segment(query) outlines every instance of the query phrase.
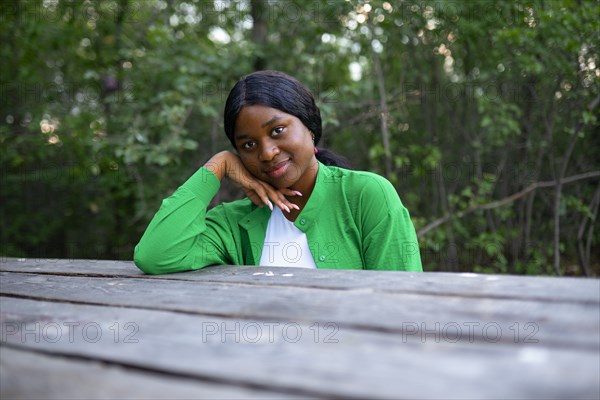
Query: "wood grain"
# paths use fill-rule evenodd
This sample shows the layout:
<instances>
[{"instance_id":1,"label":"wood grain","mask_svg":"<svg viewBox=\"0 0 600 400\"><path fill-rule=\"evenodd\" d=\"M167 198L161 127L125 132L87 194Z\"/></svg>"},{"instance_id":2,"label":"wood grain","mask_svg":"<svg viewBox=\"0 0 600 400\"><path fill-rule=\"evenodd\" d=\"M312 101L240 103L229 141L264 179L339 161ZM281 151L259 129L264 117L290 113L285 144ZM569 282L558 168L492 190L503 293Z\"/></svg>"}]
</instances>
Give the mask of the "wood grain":
<instances>
[{"instance_id":1,"label":"wood grain","mask_svg":"<svg viewBox=\"0 0 600 400\"><path fill-rule=\"evenodd\" d=\"M345 270L319 270L318 274L304 268L237 266L216 266L194 271L163 275L144 275L132 262L124 261L89 260L49 260L13 259L5 258L0 261L0 271L13 272L26 272L38 274L71 275L114 277L131 277L161 280L181 280L203 282L241 283L250 284L310 287L340 290L366 288L374 291L408 293L428 293L432 295L471 297L477 298L522 299L545 302L574 302L598 304L600 297L600 281L596 279L582 278L567 278L493 275L466 273L461 274L445 273L418 273L391 271ZM273 276L264 275L269 271L273 272Z\"/></svg>"},{"instance_id":2,"label":"wood grain","mask_svg":"<svg viewBox=\"0 0 600 400\"><path fill-rule=\"evenodd\" d=\"M431 340L403 340L402 336L340 328L335 335L336 342L326 343L323 339L315 340L308 325L298 324L302 334L300 338L289 330L275 329L271 336L264 330L259 339L240 328L237 339L235 324L261 324L265 321L237 320L179 314L170 312L58 303L9 298L2 298L3 310L1 324L6 326L20 322L25 324L22 331L4 336L3 341L11 346L37 350L46 354L74 356L137 370L141 369L236 387L240 386L310 397L347 398L500 398L539 398L591 398L598 394L598 359L595 353L530 346L515 346L499 343L453 343ZM122 336L116 341L111 328L117 323L123 326L129 322L139 327L134 337L138 342L125 342ZM81 330L74 330L73 341L65 331L58 341L48 327L43 337L44 327L78 323ZM213 325L229 324L220 332L208 335L202 330ZM95 328L83 334L85 324L97 324L102 334L99 340ZM40 324L38 341L35 335L35 323ZM282 327L285 321L269 321ZM577 364L577 373L571 368Z\"/></svg>"},{"instance_id":3,"label":"wood grain","mask_svg":"<svg viewBox=\"0 0 600 400\"><path fill-rule=\"evenodd\" d=\"M600 351L600 338L595 333L600 330L600 303L553 303L551 308L544 302L509 299L475 299L467 297L382 292L361 288L340 291L320 288L269 286L268 281L261 285L119 278L41 275L0 272L0 290L2 294L44 300L150 309L223 317L289 320L295 322L309 323L316 322L326 323L331 322L348 327L400 334L410 332L416 336L433 331L449 336L461 331L460 340L490 341L496 339L517 344L524 341L545 346L555 346Z\"/></svg>"},{"instance_id":4,"label":"wood grain","mask_svg":"<svg viewBox=\"0 0 600 400\"><path fill-rule=\"evenodd\" d=\"M600 285L598 280L465 274L347 271L221 266L172 275L150 276L142 274L131 262L72 260L32 260L4 259L0 261L0 391L3 398L164 398L358 398L395 399L399 398L444 399L595 399L600 398Z\"/></svg>"},{"instance_id":5,"label":"wood grain","mask_svg":"<svg viewBox=\"0 0 600 400\"><path fill-rule=\"evenodd\" d=\"M0 361L0 399L75 399L166 399L170 398L183 399L234 399L238 398L251 399L262 399L301 398L290 393L252 389L241 386L224 385L202 381L198 379L183 378L166 373L151 372L143 369L127 368L114 363L101 362L91 359L63 356L56 354L32 351L31 349L2 346Z\"/></svg>"}]
</instances>

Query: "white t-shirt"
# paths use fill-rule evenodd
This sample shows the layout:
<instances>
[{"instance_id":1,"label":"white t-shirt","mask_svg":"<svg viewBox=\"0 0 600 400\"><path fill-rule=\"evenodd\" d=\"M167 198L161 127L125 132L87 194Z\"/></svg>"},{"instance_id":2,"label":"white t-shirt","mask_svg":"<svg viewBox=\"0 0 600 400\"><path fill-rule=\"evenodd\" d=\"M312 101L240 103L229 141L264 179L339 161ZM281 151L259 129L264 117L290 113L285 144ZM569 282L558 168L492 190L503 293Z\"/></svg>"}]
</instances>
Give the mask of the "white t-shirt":
<instances>
[{"instance_id":1,"label":"white t-shirt","mask_svg":"<svg viewBox=\"0 0 600 400\"><path fill-rule=\"evenodd\" d=\"M267 228L261 257L259 266L282 266L312 268L317 268L310 250L305 233L298 229L294 224L286 218L278 207L274 207L274 209L269 220Z\"/></svg>"}]
</instances>

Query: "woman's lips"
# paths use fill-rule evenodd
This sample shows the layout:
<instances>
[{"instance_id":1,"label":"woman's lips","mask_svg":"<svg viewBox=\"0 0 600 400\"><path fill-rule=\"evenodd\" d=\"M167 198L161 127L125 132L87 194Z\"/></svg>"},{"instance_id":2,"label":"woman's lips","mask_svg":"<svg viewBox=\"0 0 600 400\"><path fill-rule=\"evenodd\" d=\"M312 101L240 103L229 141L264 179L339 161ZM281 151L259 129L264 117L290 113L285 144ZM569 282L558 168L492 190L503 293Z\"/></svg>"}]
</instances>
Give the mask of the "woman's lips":
<instances>
[{"instance_id":1,"label":"woman's lips","mask_svg":"<svg viewBox=\"0 0 600 400\"><path fill-rule=\"evenodd\" d=\"M288 159L289 160L282 161L271 167L266 170L265 171L266 174L273 178L278 178L284 175L288 169L290 160Z\"/></svg>"}]
</instances>

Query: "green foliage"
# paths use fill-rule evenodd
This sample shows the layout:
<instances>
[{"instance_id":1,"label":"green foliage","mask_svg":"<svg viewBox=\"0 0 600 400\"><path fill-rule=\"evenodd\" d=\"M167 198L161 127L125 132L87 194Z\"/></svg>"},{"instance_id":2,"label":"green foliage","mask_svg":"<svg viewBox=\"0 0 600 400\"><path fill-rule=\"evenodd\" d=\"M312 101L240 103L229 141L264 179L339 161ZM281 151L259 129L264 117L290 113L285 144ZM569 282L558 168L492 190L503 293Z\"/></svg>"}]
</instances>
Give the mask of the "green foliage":
<instances>
[{"instance_id":1,"label":"green foliage","mask_svg":"<svg viewBox=\"0 0 600 400\"><path fill-rule=\"evenodd\" d=\"M259 64L295 75L312 90L321 109L325 134L322 144L348 157L356 167L384 174L395 184L419 231L440 217L448 220L420 236L425 269L551 275L554 187L541 188L504 205L484 210L480 207L511 196L536 182L555 181L573 134L577 136L565 177L599 169L598 107L589 108L600 93L599 2L551 1L481 2L405 1L229 2L142 0L81 1L12 0L0 2L0 77L0 140L2 243L0 255L36 257L80 257L130 259L135 244L161 201L216 151L230 147L222 128L222 110L230 86ZM577 262L577 236L583 220L594 223L592 202L598 178L563 185L560 207L561 248L564 264ZM592 251L592 273L600 274L598 252ZM390 147L384 148L381 118L385 118ZM241 194L224 190L219 200L231 200ZM262 5L259 21L252 20L252 8ZM592 247L597 248L600 236L597 229L592 232ZM265 26L265 36L252 30L256 23Z\"/></svg>"}]
</instances>

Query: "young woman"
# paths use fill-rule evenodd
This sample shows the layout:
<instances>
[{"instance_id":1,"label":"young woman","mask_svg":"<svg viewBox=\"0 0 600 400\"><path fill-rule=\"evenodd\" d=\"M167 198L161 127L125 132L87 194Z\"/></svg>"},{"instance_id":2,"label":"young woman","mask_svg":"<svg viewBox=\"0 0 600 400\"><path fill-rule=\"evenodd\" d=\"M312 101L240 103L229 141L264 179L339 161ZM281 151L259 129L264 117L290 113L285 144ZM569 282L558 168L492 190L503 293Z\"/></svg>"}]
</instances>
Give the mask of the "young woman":
<instances>
[{"instance_id":1,"label":"young woman","mask_svg":"<svg viewBox=\"0 0 600 400\"><path fill-rule=\"evenodd\" d=\"M316 147L322 135L320 112L311 93L296 79L278 71L261 71L243 77L232 89L226 102L224 116L225 131L235 150L217 153L162 204L135 249L134 261L145 273L156 274L198 269L210 265L240 265L285 266L331 269L422 270L419 249L414 227L393 186L384 178L375 174L342 168L344 160L332 153ZM207 207L226 176L243 188L247 198L219 205L207 212Z\"/></svg>"}]
</instances>

